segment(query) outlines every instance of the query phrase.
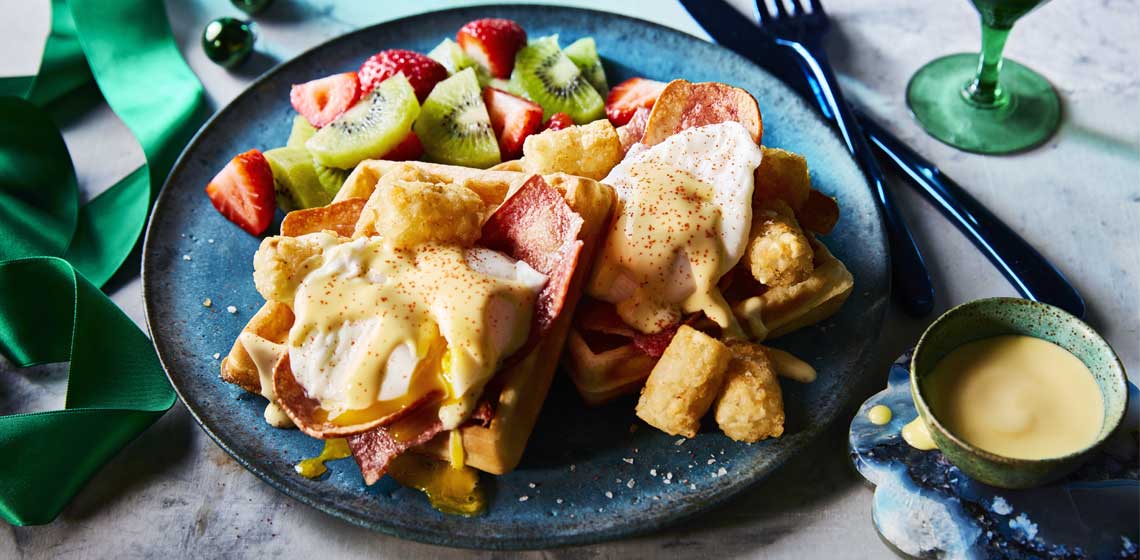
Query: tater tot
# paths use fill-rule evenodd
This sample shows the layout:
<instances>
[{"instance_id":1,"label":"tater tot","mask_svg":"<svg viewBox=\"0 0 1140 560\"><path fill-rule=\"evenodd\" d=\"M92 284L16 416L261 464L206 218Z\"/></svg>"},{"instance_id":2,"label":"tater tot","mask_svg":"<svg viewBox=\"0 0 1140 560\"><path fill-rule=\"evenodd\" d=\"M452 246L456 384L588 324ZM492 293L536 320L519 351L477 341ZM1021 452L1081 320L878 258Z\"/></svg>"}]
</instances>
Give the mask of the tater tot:
<instances>
[{"instance_id":1,"label":"tater tot","mask_svg":"<svg viewBox=\"0 0 1140 560\"><path fill-rule=\"evenodd\" d=\"M733 440L744 442L755 442L770 437L778 437L783 434L785 418L781 390L771 361L761 346L744 341L730 340L727 344L732 356L726 369L723 388L715 404L715 420L722 431Z\"/></svg>"},{"instance_id":2,"label":"tater tot","mask_svg":"<svg viewBox=\"0 0 1140 560\"><path fill-rule=\"evenodd\" d=\"M254 256L254 281L256 289L268 301L274 301L292 306L296 288L308 273L317 268L323 263L322 254L325 249L343 240L332 232L324 231L296 237L274 236L264 239Z\"/></svg>"},{"instance_id":3,"label":"tater tot","mask_svg":"<svg viewBox=\"0 0 1140 560\"><path fill-rule=\"evenodd\" d=\"M808 200L811 184L810 176L806 160L802 155L777 148L762 147L762 161L755 174L754 203L776 200L784 200L797 214Z\"/></svg>"},{"instance_id":4,"label":"tater tot","mask_svg":"<svg viewBox=\"0 0 1140 560\"><path fill-rule=\"evenodd\" d=\"M624 155L621 142L615 129L607 120L603 119L584 125L574 126L558 130L549 130L528 137L524 141L522 167L528 173L546 174L558 172L600 180L605 177Z\"/></svg>"},{"instance_id":5,"label":"tater tot","mask_svg":"<svg viewBox=\"0 0 1140 560\"><path fill-rule=\"evenodd\" d=\"M722 342L686 325L682 325L651 372L643 389L636 410L637 416L649 424L669 434L695 438L700 425L700 419L707 412L720 390L731 354L728 348Z\"/></svg>"},{"instance_id":6,"label":"tater tot","mask_svg":"<svg viewBox=\"0 0 1140 560\"><path fill-rule=\"evenodd\" d=\"M426 243L453 243L470 247L480 236L485 210L484 202L477 194L468 188L456 185L443 185L419 181L406 181L384 177L380 182L365 207L356 226L356 235L379 235L397 247L406 247Z\"/></svg>"},{"instance_id":7,"label":"tater tot","mask_svg":"<svg viewBox=\"0 0 1140 560\"><path fill-rule=\"evenodd\" d=\"M779 287L792 285L801 282L811 276L813 269L813 253L809 240L803 232L789 206L781 200L764 201L755 206L746 254L751 272L757 281L769 287Z\"/></svg>"}]
</instances>

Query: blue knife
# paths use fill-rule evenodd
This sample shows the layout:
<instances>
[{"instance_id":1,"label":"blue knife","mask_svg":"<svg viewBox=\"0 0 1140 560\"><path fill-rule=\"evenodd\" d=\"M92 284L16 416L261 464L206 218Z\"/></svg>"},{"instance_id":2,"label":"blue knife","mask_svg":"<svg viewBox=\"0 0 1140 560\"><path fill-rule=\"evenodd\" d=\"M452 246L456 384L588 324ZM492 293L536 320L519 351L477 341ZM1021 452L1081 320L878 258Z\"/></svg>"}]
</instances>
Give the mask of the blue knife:
<instances>
[{"instance_id":1,"label":"blue knife","mask_svg":"<svg viewBox=\"0 0 1140 560\"><path fill-rule=\"evenodd\" d=\"M1085 315L1085 302L1063 274L1028 243L946 175L864 114L856 110L856 116L865 135L878 152L967 236L1003 274L1024 298L1052 304L1080 318ZM819 107L826 107L818 100L821 93L806 76L797 59L789 54L768 35L722 0L679 0L693 18L716 42L745 57L784 82ZM824 117L830 119L831 115L824 111Z\"/></svg>"}]
</instances>

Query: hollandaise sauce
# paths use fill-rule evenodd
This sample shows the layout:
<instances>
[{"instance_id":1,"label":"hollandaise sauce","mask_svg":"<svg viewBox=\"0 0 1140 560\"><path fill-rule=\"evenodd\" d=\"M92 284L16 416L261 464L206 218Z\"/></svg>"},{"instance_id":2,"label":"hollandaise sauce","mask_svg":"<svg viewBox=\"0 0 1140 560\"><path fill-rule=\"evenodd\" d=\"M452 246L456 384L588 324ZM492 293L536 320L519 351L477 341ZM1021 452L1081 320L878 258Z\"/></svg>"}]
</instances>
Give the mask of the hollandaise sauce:
<instances>
[{"instance_id":1,"label":"hollandaise sauce","mask_svg":"<svg viewBox=\"0 0 1140 560\"><path fill-rule=\"evenodd\" d=\"M889 407L880 404L873 407L867 413L868 418L874 425L885 425L889 423L892 418L892 412Z\"/></svg>"},{"instance_id":2,"label":"hollandaise sauce","mask_svg":"<svg viewBox=\"0 0 1140 560\"><path fill-rule=\"evenodd\" d=\"M434 395L441 404L437 415L447 428L454 428L466 418L486 382L491 378L501 358L521 346L527 338L534 298L546 278L523 263L486 249L423 244L410 251L392 248L378 238L361 238L325 249L323 265L307 275L297 290L294 304L295 322L289 334L289 353L294 375L310 396L318 400L333 422L346 426L386 416Z\"/></svg>"},{"instance_id":3,"label":"hollandaise sauce","mask_svg":"<svg viewBox=\"0 0 1140 560\"><path fill-rule=\"evenodd\" d=\"M395 458L389 466L388 474L402 485L418 489L425 493L433 507L442 513L467 516L477 515L486 509L486 496L479 484L479 476L476 470L466 466L457 467L450 463L412 453L408 453Z\"/></svg>"},{"instance_id":4,"label":"hollandaise sauce","mask_svg":"<svg viewBox=\"0 0 1140 560\"><path fill-rule=\"evenodd\" d=\"M917 417L902 427L901 434L904 440L912 447L924 451L934 450L938 447L934 441L921 417Z\"/></svg>"},{"instance_id":5,"label":"hollandaise sauce","mask_svg":"<svg viewBox=\"0 0 1140 560\"><path fill-rule=\"evenodd\" d=\"M321 452L318 456L302 460L294 466L294 470L299 474L307 478L316 478L327 472L326 461L343 459L352 455L346 439L341 438L324 440L324 446Z\"/></svg>"},{"instance_id":6,"label":"hollandaise sauce","mask_svg":"<svg viewBox=\"0 0 1140 560\"><path fill-rule=\"evenodd\" d=\"M1035 459L1058 457L1082 450L1096 441L1102 426L1104 411L1103 399L1092 373L1077 357L1056 344L1029 336L1009 335L992 337L961 345L942 358L924 380L924 392L935 416L948 430L972 445L995 454L1012 458Z\"/></svg>"},{"instance_id":7,"label":"hollandaise sauce","mask_svg":"<svg viewBox=\"0 0 1140 560\"><path fill-rule=\"evenodd\" d=\"M716 281L736 263L728 258L719 234L721 210L713 201L713 189L686 171L653 158L647 158L629 167L628 177L634 188L628 189L597 265L594 284L608 286L624 281L614 277L629 274L630 296L616 303L617 313L628 323L643 332L657 332L679 321L681 312L701 311L724 328L736 323L718 288ZM694 286L690 293L676 293L679 286Z\"/></svg>"}]
</instances>

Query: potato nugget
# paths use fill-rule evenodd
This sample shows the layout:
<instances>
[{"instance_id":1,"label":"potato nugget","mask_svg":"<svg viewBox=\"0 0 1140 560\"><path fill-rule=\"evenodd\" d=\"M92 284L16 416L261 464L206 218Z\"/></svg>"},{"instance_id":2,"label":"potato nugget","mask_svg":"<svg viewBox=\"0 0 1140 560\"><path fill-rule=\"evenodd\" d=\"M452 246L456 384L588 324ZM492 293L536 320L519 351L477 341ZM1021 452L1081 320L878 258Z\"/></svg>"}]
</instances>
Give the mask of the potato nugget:
<instances>
[{"instance_id":1,"label":"potato nugget","mask_svg":"<svg viewBox=\"0 0 1140 560\"><path fill-rule=\"evenodd\" d=\"M761 146L762 154L761 163L755 173L754 204L766 201L784 200L797 214L808 200L811 184L806 158L801 155L781 149Z\"/></svg>"},{"instance_id":2,"label":"potato nugget","mask_svg":"<svg viewBox=\"0 0 1140 560\"><path fill-rule=\"evenodd\" d=\"M343 239L328 231L324 231L296 237L275 236L264 239L254 257L254 283L259 293L268 301L275 301L292 306L296 289L307 274L321 265L323 251Z\"/></svg>"},{"instance_id":3,"label":"potato nugget","mask_svg":"<svg viewBox=\"0 0 1140 560\"><path fill-rule=\"evenodd\" d=\"M813 252L809 241L799 226L789 206L781 200L763 201L755 207L746 252L746 258L753 276L759 282L770 287L778 287L792 285L807 279L813 272Z\"/></svg>"},{"instance_id":4,"label":"potato nugget","mask_svg":"<svg viewBox=\"0 0 1140 560\"><path fill-rule=\"evenodd\" d=\"M528 173L545 174L559 172L600 180L622 159L624 153L617 133L614 128L608 121L603 119L582 126L574 126L559 130L548 130L536 135L528 136L524 143L523 169Z\"/></svg>"},{"instance_id":5,"label":"potato nugget","mask_svg":"<svg viewBox=\"0 0 1140 560\"><path fill-rule=\"evenodd\" d=\"M682 325L651 372L643 389L636 410L637 416L652 426L672 435L681 435L691 438L697 434L701 418L708 410L720 390L731 353L723 343L687 325Z\"/></svg>"},{"instance_id":6,"label":"potato nugget","mask_svg":"<svg viewBox=\"0 0 1140 560\"><path fill-rule=\"evenodd\" d=\"M725 373L724 385L715 405L715 418L722 431L733 440L744 442L754 442L770 437L778 437L783 434L785 417L781 391L772 362L761 346L744 341L730 340L727 344L732 356Z\"/></svg>"},{"instance_id":7,"label":"potato nugget","mask_svg":"<svg viewBox=\"0 0 1140 560\"><path fill-rule=\"evenodd\" d=\"M484 202L473 190L457 185L444 185L419 181L390 180L386 178L381 181L367 203L356 226L356 235L379 235L396 247L409 247L424 243L440 243L472 246L480 236L485 210Z\"/></svg>"}]
</instances>

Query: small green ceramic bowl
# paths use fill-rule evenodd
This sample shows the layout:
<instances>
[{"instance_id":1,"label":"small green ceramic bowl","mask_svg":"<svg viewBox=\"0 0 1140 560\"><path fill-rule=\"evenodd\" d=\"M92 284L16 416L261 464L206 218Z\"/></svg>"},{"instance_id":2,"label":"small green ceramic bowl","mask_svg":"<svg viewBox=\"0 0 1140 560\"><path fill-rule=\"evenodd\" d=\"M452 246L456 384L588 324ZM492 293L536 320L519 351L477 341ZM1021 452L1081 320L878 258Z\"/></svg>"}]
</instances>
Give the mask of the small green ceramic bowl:
<instances>
[{"instance_id":1,"label":"small green ceramic bowl","mask_svg":"<svg viewBox=\"0 0 1140 560\"><path fill-rule=\"evenodd\" d=\"M1016 298L992 298L973 301L950 309L927 328L914 350L910 373L912 397L923 421L939 449L951 463L976 480L1001 488L1026 488L1044 484L1074 471L1117 427L1126 413L1128 396L1126 373L1118 357L1105 340L1088 325L1062 310L1047 304ZM1044 459L1023 459L1000 456L980 449L964 441L944 427L932 413L926 399L923 380L940 360L952 350L965 343L998 335L1026 335L1053 342L1072 353L1086 365L1094 376L1103 398L1105 410L1102 427L1096 442L1085 449L1060 457Z\"/></svg>"}]
</instances>

